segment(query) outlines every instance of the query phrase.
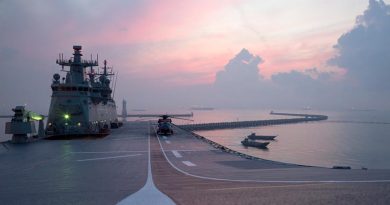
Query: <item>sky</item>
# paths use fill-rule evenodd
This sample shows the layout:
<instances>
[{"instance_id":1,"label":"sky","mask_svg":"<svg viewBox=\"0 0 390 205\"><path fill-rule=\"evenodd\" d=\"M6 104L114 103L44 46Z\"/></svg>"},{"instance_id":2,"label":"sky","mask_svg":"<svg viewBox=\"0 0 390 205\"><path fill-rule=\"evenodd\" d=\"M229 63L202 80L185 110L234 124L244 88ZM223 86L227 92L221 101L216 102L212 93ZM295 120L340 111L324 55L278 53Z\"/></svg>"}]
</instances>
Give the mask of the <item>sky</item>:
<instances>
[{"instance_id":1,"label":"sky","mask_svg":"<svg viewBox=\"0 0 390 205\"><path fill-rule=\"evenodd\" d=\"M99 61L106 59L118 74L118 79L114 98L119 102L126 99L130 108L154 108L204 106L247 108L245 107L276 107L297 108L309 106L316 108L359 108L390 109L389 82L390 37L386 36L389 32L390 0L296 0L288 1L268 0L256 1L252 0L186 1L175 0L153 1L149 0L137 1L114 0L110 1L77 0L63 1L35 0L0 0L0 70L0 113L6 112L15 105L24 104L39 112L47 112L50 101L52 74L59 73L60 67L54 63L59 53L67 57L71 56L73 45L82 45L84 57L99 54Z\"/></svg>"}]
</instances>

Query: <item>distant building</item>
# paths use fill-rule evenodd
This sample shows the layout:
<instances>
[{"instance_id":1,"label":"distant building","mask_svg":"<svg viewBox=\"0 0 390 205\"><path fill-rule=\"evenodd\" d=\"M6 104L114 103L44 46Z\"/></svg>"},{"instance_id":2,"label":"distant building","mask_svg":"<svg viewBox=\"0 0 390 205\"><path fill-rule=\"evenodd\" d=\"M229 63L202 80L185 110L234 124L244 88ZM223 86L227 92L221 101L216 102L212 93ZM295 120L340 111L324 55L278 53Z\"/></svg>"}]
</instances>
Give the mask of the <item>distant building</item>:
<instances>
[{"instance_id":1,"label":"distant building","mask_svg":"<svg viewBox=\"0 0 390 205\"><path fill-rule=\"evenodd\" d=\"M126 118L127 114L127 104L126 100L123 99L122 104L122 117L125 118Z\"/></svg>"}]
</instances>

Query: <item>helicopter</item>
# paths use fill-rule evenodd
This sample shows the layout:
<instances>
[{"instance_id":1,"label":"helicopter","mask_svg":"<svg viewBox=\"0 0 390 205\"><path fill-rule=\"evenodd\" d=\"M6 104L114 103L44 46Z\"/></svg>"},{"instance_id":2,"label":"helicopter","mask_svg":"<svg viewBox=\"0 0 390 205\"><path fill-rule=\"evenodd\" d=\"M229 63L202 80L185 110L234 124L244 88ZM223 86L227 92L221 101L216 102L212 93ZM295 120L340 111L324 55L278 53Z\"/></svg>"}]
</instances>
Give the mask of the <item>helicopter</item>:
<instances>
[{"instance_id":1,"label":"helicopter","mask_svg":"<svg viewBox=\"0 0 390 205\"><path fill-rule=\"evenodd\" d=\"M158 123L157 134L160 135L172 135L174 134L172 126L172 118L184 120L193 121L193 120L182 118L177 117L168 115L161 115L159 119L158 118Z\"/></svg>"}]
</instances>

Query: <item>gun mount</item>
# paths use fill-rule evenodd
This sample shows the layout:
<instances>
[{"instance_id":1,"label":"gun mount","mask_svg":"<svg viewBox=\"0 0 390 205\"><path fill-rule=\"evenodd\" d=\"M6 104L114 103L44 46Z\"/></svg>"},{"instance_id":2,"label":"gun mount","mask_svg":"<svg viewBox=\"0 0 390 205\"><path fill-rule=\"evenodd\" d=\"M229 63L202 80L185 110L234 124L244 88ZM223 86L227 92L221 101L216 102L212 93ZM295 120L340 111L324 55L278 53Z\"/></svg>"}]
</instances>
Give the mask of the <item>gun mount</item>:
<instances>
[{"instance_id":1,"label":"gun mount","mask_svg":"<svg viewBox=\"0 0 390 205\"><path fill-rule=\"evenodd\" d=\"M44 116L31 111L27 111L24 106L17 106L11 110L14 112L14 116L12 117L11 122L6 122L5 133L6 134L12 134L12 142L15 143L25 143L29 141L31 137L44 137L44 123L43 125ZM34 121L39 121L38 135L34 135L36 134L36 129Z\"/></svg>"}]
</instances>

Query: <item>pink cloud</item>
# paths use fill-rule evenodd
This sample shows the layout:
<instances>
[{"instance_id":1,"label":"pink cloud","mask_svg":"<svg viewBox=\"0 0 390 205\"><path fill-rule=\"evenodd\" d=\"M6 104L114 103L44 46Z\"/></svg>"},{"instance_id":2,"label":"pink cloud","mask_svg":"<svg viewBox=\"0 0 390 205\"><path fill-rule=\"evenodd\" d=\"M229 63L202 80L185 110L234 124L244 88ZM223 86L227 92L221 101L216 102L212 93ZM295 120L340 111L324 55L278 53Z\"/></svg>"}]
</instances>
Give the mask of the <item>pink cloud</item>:
<instances>
[{"instance_id":1,"label":"pink cloud","mask_svg":"<svg viewBox=\"0 0 390 205\"><path fill-rule=\"evenodd\" d=\"M322 32L306 36L296 38L289 41L280 42L273 46L260 51L260 54L265 61L260 70L262 75L268 78L274 73L290 71L291 70L304 70L310 68L316 67L320 70L325 71L329 71L329 69L337 70L338 68L326 66L326 61L336 54L332 46L339 35L340 31L333 31L331 32Z\"/></svg>"},{"instance_id":2,"label":"pink cloud","mask_svg":"<svg viewBox=\"0 0 390 205\"><path fill-rule=\"evenodd\" d=\"M111 63L123 72L128 72L137 75L154 78L161 77L173 83L201 84L214 82L215 73L223 68L233 56L244 47L248 48L251 52L262 57L265 61L261 66L260 71L262 75L268 77L274 73L296 69L305 69L320 65L333 54L332 46L340 33L321 32L307 36L269 42L269 47L264 46L262 42L246 41L245 35L241 35L244 31L239 28L228 28L237 30L225 30L201 31L205 27L216 28L215 22L216 14L239 1L234 0L220 1L210 1L206 0L192 1L167 0L169 1L146 1L141 6L132 8L119 7L118 2L111 4L106 8L104 4L98 7L99 12L94 14L69 14L69 16L62 16L72 10L59 10L52 9L47 11L47 16L43 14L35 18L28 18L29 12L23 13L29 21L31 33L27 35L23 32L24 27L24 21L19 22L17 33L10 35L18 40L5 42L12 46L23 48L23 55L46 62L54 62L58 52L62 52L69 57L71 46L76 43L84 45L86 57L91 53L105 53L112 52L112 58L108 57ZM108 50L114 47L120 47L116 53L109 51L101 51L102 47ZM37 52L37 48L46 52ZM35 24L38 22L46 22L41 24Z\"/></svg>"},{"instance_id":3,"label":"pink cloud","mask_svg":"<svg viewBox=\"0 0 390 205\"><path fill-rule=\"evenodd\" d=\"M207 23L217 11L236 1L231 0L225 1L209 1L205 0L193 1L167 0L169 1L154 1L142 9L135 18L133 15L124 16L112 25L105 25L109 28L104 30L107 31L99 34L94 38L107 40L111 43L157 42L187 38L192 35L198 27Z\"/></svg>"},{"instance_id":4,"label":"pink cloud","mask_svg":"<svg viewBox=\"0 0 390 205\"><path fill-rule=\"evenodd\" d=\"M178 59L174 59L169 61L158 63L157 65L153 63L151 64L145 64L138 67L137 71L133 71L132 73L145 78L149 78L158 79L165 83L176 85L210 84L214 82L215 77L215 73L226 64L227 55L220 55L222 56L204 57L194 58Z\"/></svg>"}]
</instances>

